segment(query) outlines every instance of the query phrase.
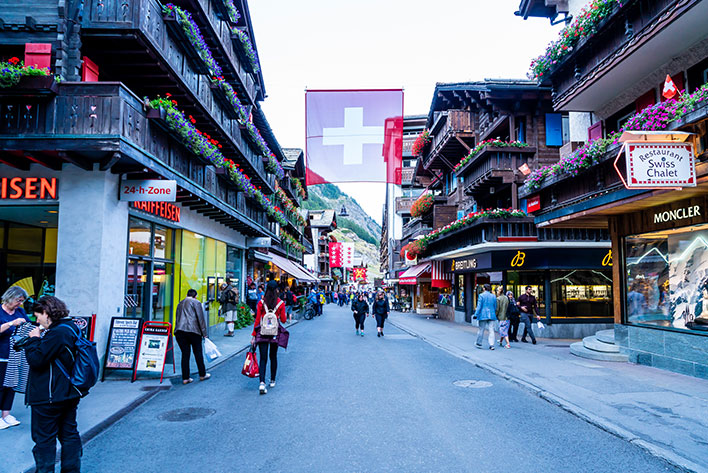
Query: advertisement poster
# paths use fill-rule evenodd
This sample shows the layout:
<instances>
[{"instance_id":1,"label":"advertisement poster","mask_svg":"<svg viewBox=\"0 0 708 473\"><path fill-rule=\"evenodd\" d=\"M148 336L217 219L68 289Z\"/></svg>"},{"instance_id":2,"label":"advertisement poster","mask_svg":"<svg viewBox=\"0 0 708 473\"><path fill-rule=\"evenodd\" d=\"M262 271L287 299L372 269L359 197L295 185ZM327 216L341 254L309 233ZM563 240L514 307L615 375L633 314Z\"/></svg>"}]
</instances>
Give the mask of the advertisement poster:
<instances>
[{"instance_id":1,"label":"advertisement poster","mask_svg":"<svg viewBox=\"0 0 708 473\"><path fill-rule=\"evenodd\" d=\"M695 324L704 325L708 324L708 231L695 231L669 235L668 241L669 257L669 277L673 318L672 326L678 328L691 328Z\"/></svg>"},{"instance_id":2,"label":"advertisement poster","mask_svg":"<svg viewBox=\"0 0 708 473\"><path fill-rule=\"evenodd\" d=\"M165 361L170 333L170 329L169 325L153 325L148 322L143 328L136 370L139 371L158 372L162 373Z\"/></svg>"},{"instance_id":3,"label":"advertisement poster","mask_svg":"<svg viewBox=\"0 0 708 473\"><path fill-rule=\"evenodd\" d=\"M105 367L111 369L131 369L133 368L140 330L141 319L131 318L121 318L117 317L112 319L111 324Z\"/></svg>"}]
</instances>

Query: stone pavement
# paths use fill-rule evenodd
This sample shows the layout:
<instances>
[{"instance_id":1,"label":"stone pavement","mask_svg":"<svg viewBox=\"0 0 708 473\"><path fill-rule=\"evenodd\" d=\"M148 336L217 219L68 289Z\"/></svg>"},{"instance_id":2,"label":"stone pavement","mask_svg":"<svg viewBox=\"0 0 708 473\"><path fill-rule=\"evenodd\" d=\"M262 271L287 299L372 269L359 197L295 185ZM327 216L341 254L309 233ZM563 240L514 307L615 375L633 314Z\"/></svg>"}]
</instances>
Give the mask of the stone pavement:
<instances>
[{"instance_id":1,"label":"stone pavement","mask_svg":"<svg viewBox=\"0 0 708 473\"><path fill-rule=\"evenodd\" d=\"M172 385L181 383L179 347L175 344L176 369L174 373L171 364L165 366L165 381L160 385L159 376L140 375L135 383L128 382L132 373L127 371L112 371L103 382L99 382L81 402L78 412L78 425L83 441L87 442L125 415L163 390L170 389ZM0 443L3 447L2 460L0 464L0 473L20 473L32 471L34 463L31 450L33 446L30 433L30 424L31 410L24 405L24 395L18 394L15 399L12 414L20 421L21 425L0 431ZM246 350L250 343L252 327L245 327L235 332L235 337L223 337L221 329L213 326L210 330L210 336L223 355L212 363L207 363L207 370L225 362ZM196 366L192 355L191 360L191 370L195 383L199 383ZM293 324L286 323L286 328Z\"/></svg>"},{"instance_id":2,"label":"stone pavement","mask_svg":"<svg viewBox=\"0 0 708 473\"><path fill-rule=\"evenodd\" d=\"M407 314L393 312L389 320L393 325L477 366L523 386L544 399L609 432L614 434L687 471L708 472L708 381L635 364L592 361L570 355L569 345L576 340L539 339L538 344L512 343L512 348L507 350L497 345L494 351L486 349L477 349L475 345L477 327Z\"/></svg>"}]
</instances>

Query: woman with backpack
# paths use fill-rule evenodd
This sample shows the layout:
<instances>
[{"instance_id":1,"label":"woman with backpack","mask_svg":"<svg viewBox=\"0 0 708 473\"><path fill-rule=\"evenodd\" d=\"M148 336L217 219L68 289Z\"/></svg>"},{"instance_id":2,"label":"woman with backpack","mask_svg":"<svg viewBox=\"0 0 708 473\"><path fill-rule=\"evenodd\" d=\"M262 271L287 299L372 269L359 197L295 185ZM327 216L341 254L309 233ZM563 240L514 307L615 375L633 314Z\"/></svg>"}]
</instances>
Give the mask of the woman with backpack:
<instances>
[{"instance_id":1,"label":"woman with backpack","mask_svg":"<svg viewBox=\"0 0 708 473\"><path fill-rule=\"evenodd\" d=\"M352 303L352 309L353 315L355 322L356 331L356 335L364 336L364 323L369 311L369 306L367 302L363 293L360 293L358 298L359 299Z\"/></svg>"},{"instance_id":2,"label":"woman with backpack","mask_svg":"<svg viewBox=\"0 0 708 473\"><path fill-rule=\"evenodd\" d=\"M278 296L278 283L270 280L267 285L263 298L258 302L251 343L258 346L260 355L259 360L259 375L260 381L259 390L260 394L266 394L265 374L267 362L270 361L270 377L269 388L275 387L277 368L277 350L280 342L279 337L282 330L279 323L286 323L287 316L284 302Z\"/></svg>"},{"instance_id":3,"label":"woman with backpack","mask_svg":"<svg viewBox=\"0 0 708 473\"><path fill-rule=\"evenodd\" d=\"M82 444L76 421L78 403L83 393L74 385L65 373L72 373L76 353L75 349L79 331L69 315L69 311L63 301L53 296L42 296L34 306L33 311L39 324L45 332L43 337L39 327L31 331L29 341L24 344L25 353L30 369L26 400L32 411L31 433L35 446L33 450L37 473L55 472L56 448L57 435L61 444L61 471L68 473L79 472L82 452Z\"/></svg>"}]
</instances>

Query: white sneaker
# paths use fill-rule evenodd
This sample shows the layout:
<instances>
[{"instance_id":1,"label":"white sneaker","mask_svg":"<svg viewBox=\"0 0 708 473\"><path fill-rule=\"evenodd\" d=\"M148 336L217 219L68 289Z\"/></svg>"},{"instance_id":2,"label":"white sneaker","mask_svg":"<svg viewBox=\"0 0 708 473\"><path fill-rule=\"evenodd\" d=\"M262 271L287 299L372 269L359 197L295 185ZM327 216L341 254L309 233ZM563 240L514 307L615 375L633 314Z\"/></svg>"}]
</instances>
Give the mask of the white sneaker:
<instances>
[{"instance_id":1,"label":"white sneaker","mask_svg":"<svg viewBox=\"0 0 708 473\"><path fill-rule=\"evenodd\" d=\"M14 416L10 415L9 415L4 418L3 419L6 424L11 427L14 426L20 425L20 421L17 420Z\"/></svg>"},{"instance_id":2,"label":"white sneaker","mask_svg":"<svg viewBox=\"0 0 708 473\"><path fill-rule=\"evenodd\" d=\"M270 380L269 386L270 388L274 388L276 384L276 383L273 379L271 382Z\"/></svg>"},{"instance_id":3,"label":"white sneaker","mask_svg":"<svg viewBox=\"0 0 708 473\"><path fill-rule=\"evenodd\" d=\"M0 430L3 430L9 428L10 426L4 419L0 418Z\"/></svg>"},{"instance_id":4,"label":"white sneaker","mask_svg":"<svg viewBox=\"0 0 708 473\"><path fill-rule=\"evenodd\" d=\"M260 394L266 394L267 392L266 386L265 383L260 383L259 390Z\"/></svg>"}]
</instances>

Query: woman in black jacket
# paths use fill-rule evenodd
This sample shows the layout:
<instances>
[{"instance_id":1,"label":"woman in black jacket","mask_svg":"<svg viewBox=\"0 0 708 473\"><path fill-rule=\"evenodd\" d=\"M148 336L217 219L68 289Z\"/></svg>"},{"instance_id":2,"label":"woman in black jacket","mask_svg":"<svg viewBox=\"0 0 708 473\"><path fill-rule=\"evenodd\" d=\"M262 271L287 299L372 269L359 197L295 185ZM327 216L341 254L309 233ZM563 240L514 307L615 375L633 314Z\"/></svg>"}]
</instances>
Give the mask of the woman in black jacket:
<instances>
[{"instance_id":1,"label":"woman in black jacket","mask_svg":"<svg viewBox=\"0 0 708 473\"><path fill-rule=\"evenodd\" d=\"M374 302L372 306L372 314L376 317L377 323L377 331L378 329L377 337L383 337L384 335L383 330L385 321L388 315L389 310L389 306L388 301L382 291L379 291Z\"/></svg>"},{"instance_id":2,"label":"woman in black jacket","mask_svg":"<svg viewBox=\"0 0 708 473\"><path fill-rule=\"evenodd\" d=\"M80 460L82 453L82 445L76 422L77 408L82 393L70 381L57 365L61 365L67 373L72 373L78 329L69 316L69 312L66 306L60 299L50 296L42 296L34 306L33 310L38 322L45 332L43 337L39 327L30 332L30 340L25 346L25 353L30 369L26 398L26 402L32 409L31 433L35 446L33 450L37 473L54 472L57 435L62 446L61 455L61 471L68 473L80 472Z\"/></svg>"},{"instance_id":3,"label":"woman in black jacket","mask_svg":"<svg viewBox=\"0 0 708 473\"><path fill-rule=\"evenodd\" d=\"M357 299L352 304L352 309L356 327L356 335L364 336L364 325L365 319L369 311L369 306L363 293L360 293Z\"/></svg>"}]
</instances>

